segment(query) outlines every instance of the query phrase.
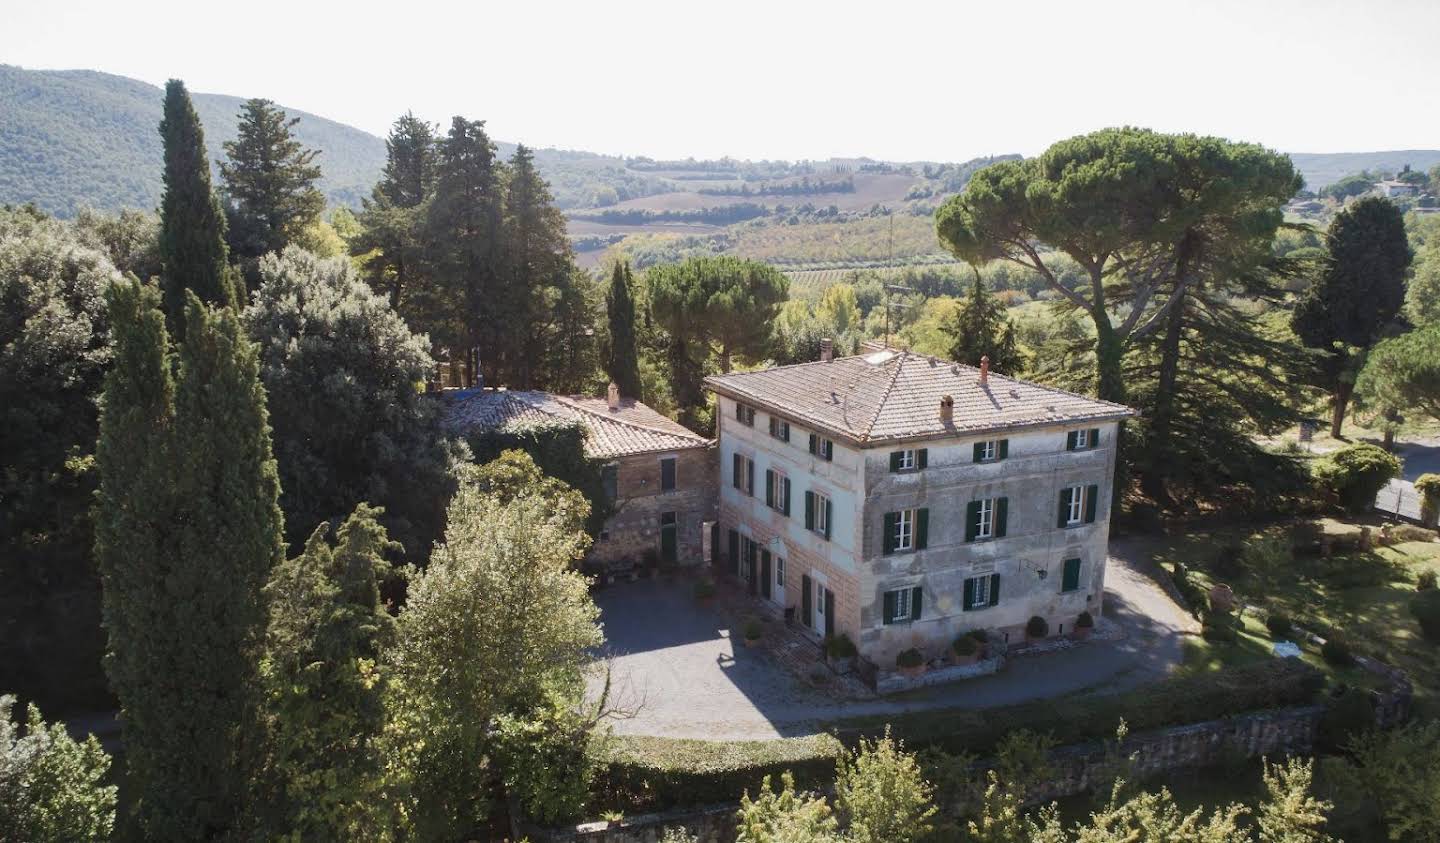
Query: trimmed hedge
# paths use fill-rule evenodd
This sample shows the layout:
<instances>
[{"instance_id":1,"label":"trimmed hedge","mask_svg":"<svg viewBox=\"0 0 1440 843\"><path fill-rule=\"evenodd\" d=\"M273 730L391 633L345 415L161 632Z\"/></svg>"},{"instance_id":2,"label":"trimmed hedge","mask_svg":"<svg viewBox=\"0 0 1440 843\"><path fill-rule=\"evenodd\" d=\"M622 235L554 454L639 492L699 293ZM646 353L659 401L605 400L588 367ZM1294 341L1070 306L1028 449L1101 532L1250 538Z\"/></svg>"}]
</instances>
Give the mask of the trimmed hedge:
<instances>
[{"instance_id":1,"label":"trimmed hedge","mask_svg":"<svg viewBox=\"0 0 1440 843\"><path fill-rule=\"evenodd\" d=\"M606 806L630 811L657 810L684 805L701 805L736 801L743 792L757 793L765 775L777 777L786 770L793 772L797 787L808 789L826 788L832 784L836 774L836 764L845 747L832 735L821 734L804 737L757 741L720 742L645 736L615 736L607 742L605 762L596 780L596 792Z\"/></svg>"},{"instance_id":2,"label":"trimmed hedge","mask_svg":"<svg viewBox=\"0 0 1440 843\"><path fill-rule=\"evenodd\" d=\"M1124 694L1048 700L986 709L952 710L855 719L842 723L836 734L750 742L722 742L619 735L611 740L605 767L597 782L597 794L607 806L636 811L733 801L745 790L755 793L764 776L792 770L799 788L821 789L833 783L836 761L846 743L882 734L887 723L911 751L930 746L987 756L1009 732L1024 729L1051 736L1059 746L1109 738L1123 717L1132 733L1222 718L1249 712L1315 702L1325 681L1321 672L1297 659L1275 659L1247 664L1197 676L1164 680Z\"/></svg>"}]
</instances>

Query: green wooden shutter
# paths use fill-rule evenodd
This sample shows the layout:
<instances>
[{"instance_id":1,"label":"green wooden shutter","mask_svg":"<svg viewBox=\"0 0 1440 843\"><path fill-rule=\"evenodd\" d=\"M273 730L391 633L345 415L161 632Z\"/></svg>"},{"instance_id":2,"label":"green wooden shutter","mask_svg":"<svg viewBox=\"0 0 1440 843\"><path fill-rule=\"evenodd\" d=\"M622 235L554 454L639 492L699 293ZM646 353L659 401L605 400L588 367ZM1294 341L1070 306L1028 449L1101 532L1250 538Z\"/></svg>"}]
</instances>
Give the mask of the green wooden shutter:
<instances>
[{"instance_id":1,"label":"green wooden shutter","mask_svg":"<svg viewBox=\"0 0 1440 843\"><path fill-rule=\"evenodd\" d=\"M735 417L737 421L743 421L744 413L744 409L743 405L737 402L735 405Z\"/></svg>"},{"instance_id":2,"label":"green wooden shutter","mask_svg":"<svg viewBox=\"0 0 1440 843\"><path fill-rule=\"evenodd\" d=\"M997 448L998 459L1006 459L1008 456L1008 438L999 440Z\"/></svg>"},{"instance_id":3,"label":"green wooden shutter","mask_svg":"<svg viewBox=\"0 0 1440 843\"><path fill-rule=\"evenodd\" d=\"M1072 451L1076 450L1077 444L1077 431L1071 431L1067 433L1067 440L1066 451Z\"/></svg>"},{"instance_id":4,"label":"green wooden shutter","mask_svg":"<svg viewBox=\"0 0 1440 843\"><path fill-rule=\"evenodd\" d=\"M976 442L973 447L973 455L972 462L978 463L983 461L984 442Z\"/></svg>"},{"instance_id":5,"label":"green wooden shutter","mask_svg":"<svg viewBox=\"0 0 1440 843\"><path fill-rule=\"evenodd\" d=\"M969 578L964 581L964 593L962 606L962 610L969 611L975 608L975 588L976 578Z\"/></svg>"},{"instance_id":6,"label":"green wooden shutter","mask_svg":"<svg viewBox=\"0 0 1440 843\"><path fill-rule=\"evenodd\" d=\"M915 549L926 549L928 542L928 508L921 508L916 510L915 543Z\"/></svg>"},{"instance_id":7,"label":"green wooden shutter","mask_svg":"<svg viewBox=\"0 0 1440 843\"><path fill-rule=\"evenodd\" d=\"M916 458L918 468L923 469L927 467L928 459L928 449L922 448L917 450Z\"/></svg>"},{"instance_id":8,"label":"green wooden shutter","mask_svg":"<svg viewBox=\"0 0 1440 843\"><path fill-rule=\"evenodd\" d=\"M806 490L805 495L805 525L806 529L813 530L815 526L815 500L813 491Z\"/></svg>"},{"instance_id":9,"label":"green wooden shutter","mask_svg":"<svg viewBox=\"0 0 1440 843\"><path fill-rule=\"evenodd\" d=\"M1098 499L1098 485L1093 484L1086 487L1085 496L1085 515L1084 519L1086 523L1093 523L1096 519Z\"/></svg>"},{"instance_id":10,"label":"green wooden shutter","mask_svg":"<svg viewBox=\"0 0 1440 843\"><path fill-rule=\"evenodd\" d=\"M774 472L770 469L766 469L765 475L766 505L771 507L775 507L774 482Z\"/></svg>"},{"instance_id":11,"label":"green wooden shutter","mask_svg":"<svg viewBox=\"0 0 1440 843\"><path fill-rule=\"evenodd\" d=\"M833 523L833 502L828 498L825 499L825 531L824 535L827 540L832 537Z\"/></svg>"},{"instance_id":12,"label":"green wooden shutter","mask_svg":"<svg viewBox=\"0 0 1440 843\"><path fill-rule=\"evenodd\" d=\"M1069 592L1078 590L1079 586L1080 576L1081 558L1071 558L1064 561L1061 592Z\"/></svg>"},{"instance_id":13,"label":"green wooden shutter","mask_svg":"<svg viewBox=\"0 0 1440 843\"><path fill-rule=\"evenodd\" d=\"M791 481L788 477L782 478L783 488L783 513L788 517L791 513Z\"/></svg>"},{"instance_id":14,"label":"green wooden shutter","mask_svg":"<svg viewBox=\"0 0 1440 843\"><path fill-rule=\"evenodd\" d=\"M998 606L1000 590L1000 575L997 573L991 575L991 582L989 600L988 606Z\"/></svg>"},{"instance_id":15,"label":"green wooden shutter","mask_svg":"<svg viewBox=\"0 0 1440 843\"><path fill-rule=\"evenodd\" d=\"M736 488L743 488L743 470L742 457L738 452L733 455L733 472L732 485Z\"/></svg>"},{"instance_id":16,"label":"green wooden shutter","mask_svg":"<svg viewBox=\"0 0 1440 843\"><path fill-rule=\"evenodd\" d=\"M885 513L883 519L882 552L885 556L894 552L894 536L897 517L897 513Z\"/></svg>"},{"instance_id":17,"label":"green wooden shutter","mask_svg":"<svg viewBox=\"0 0 1440 843\"><path fill-rule=\"evenodd\" d=\"M810 454L815 455L817 452L817 435L814 433L810 433L808 441L808 449Z\"/></svg>"},{"instance_id":18,"label":"green wooden shutter","mask_svg":"<svg viewBox=\"0 0 1440 843\"><path fill-rule=\"evenodd\" d=\"M813 622L813 596L812 581L809 575L806 574L802 576L802 614L803 622L806 627L812 626Z\"/></svg>"},{"instance_id":19,"label":"green wooden shutter","mask_svg":"<svg viewBox=\"0 0 1440 843\"><path fill-rule=\"evenodd\" d=\"M1061 490L1059 501L1058 527L1065 528L1068 524L1068 519L1071 502L1072 488L1067 486Z\"/></svg>"},{"instance_id":20,"label":"green wooden shutter","mask_svg":"<svg viewBox=\"0 0 1440 843\"><path fill-rule=\"evenodd\" d=\"M832 440L826 439L823 444L824 458L827 461L833 461L833 454L834 444Z\"/></svg>"},{"instance_id":21,"label":"green wooden shutter","mask_svg":"<svg viewBox=\"0 0 1440 843\"><path fill-rule=\"evenodd\" d=\"M967 506L966 512L965 539L966 542L971 542L975 540L980 514L980 507L981 505L979 501L972 501Z\"/></svg>"},{"instance_id":22,"label":"green wooden shutter","mask_svg":"<svg viewBox=\"0 0 1440 843\"><path fill-rule=\"evenodd\" d=\"M993 535L998 538L1006 536L1008 511L1008 497L999 497L995 502Z\"/></svg>"},{"instance_id":23,"label":"green wooden shutter","mask_svg":"<svg viewBox=\"0 0 1440 843\"><path fill-rule=\"evenodd\" d=\"M1100 428L1094 428L1090 430L1090 447L1093 448L1098 447L1100 440Z\"/></svg>"},{"instance_id":24,"label":"green wooden shutter","mask_svg":"<svg viewBox=\"0 0 1440 843\"><path fill-rule=\"evenodd\" d=\"M919 585L912 588L911 601L911 614L910 619L913 621L919 621L922 615L922 589Z\"/></svg>"},{"instance_id":25,"label":"green wooden shutter","mask_svg":"<svg viewBox=\"0 0 1440 843\"><path fill-rule=\"evenodd\" d=\"M729 534L729 544L728 551L731 573L738 576L739 570L739 563L740 539L738 531L730 529Z\"/></svg>"},{"instance_id":26,"label":"green wooden shutter","mask_svg":"<svg viewBox=\"0 0 1440 843\"><path fill-rule=\"evenodd\" d=\"M883 594L882 624L888 625L894 623L895 605L895 592L886 590Z\"/></svg>"},{"instance_id":27,"label":"green wooden shutter","mask_svg":"<svg viewBox=\"0 0 1440 843\"><path fill-rule=\"evenodd\" d=\"M900 471L903 452L900 451L890 452L890 470L892 473Z\"/></svg>"}]
</instances>

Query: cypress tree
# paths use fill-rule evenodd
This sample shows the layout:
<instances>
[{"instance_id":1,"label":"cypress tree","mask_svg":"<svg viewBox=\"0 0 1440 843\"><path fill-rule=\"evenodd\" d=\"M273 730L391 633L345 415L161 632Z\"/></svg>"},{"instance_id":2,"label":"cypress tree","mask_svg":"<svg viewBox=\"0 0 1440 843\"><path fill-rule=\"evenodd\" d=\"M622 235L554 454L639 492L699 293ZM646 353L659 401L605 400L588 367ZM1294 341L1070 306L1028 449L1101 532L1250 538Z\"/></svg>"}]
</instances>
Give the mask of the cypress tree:
<instances>
[{"instance_id":1,"label":"cypress tree","mask_svg":"<svg viewBox=\"0 0 1440 843\"><path fill-rule=\"evenodd\" d=\"M122 707L130 781L135 783L137 821L146 839L198 839L229 834L240 822L253 755L256 674L264 614L261 589L270 570L281 557L281 521L276 474L254 347L244 337L233 309L210 310L189 292L186 314L187 340L179 347L177 375L172 376L165 329L154 290L134 282L113 286L109 298L116 339L116 361L107 378L97 456L101 482L97 513L97 557L102 577L108 645L107 669Z\"/></svg>"},{"instance_id":2,"label":"cypress tree","mask_svg":"<svg viewBox=\"0 0 1440 843\"><path fill-rule=\"evenodd\" d=\"M400 310L405 305L407 321L416 326L422 324L409 300L416 297L414 288L426 286L424 235L425 204L433 193L436 168L436 142L434 126L407 113L395 121L386 141L387 161L380 181L375 185L370 198L362 200L362 210L358 217L361 232L351 242L351 255L364 256L364 271L371 288L388 296L391 307Z\"/></svg>"},{"instance_id":3,"label":"cypress tree","mask_svg":"<svg viewBox=\"0 0 1440 843\"><path fill-rule=\"evenodd\" d=\"M220 172L225 184L231 250L249 268L263 254L281 251L308 226L317 222L325 206L325 198L316 185L321 176L321 169L314 161L320 151L307 149L294 137L291 131L301 118L290 118L269 99L248 99L242 106L236 140L223 144L229 161L220 162Z\"/></svg>"},{"instance_id":4,"label":"cypress tree","mask_svg":"<svg viewBox=\"0 0 1440 843\"><path fill-rule=\"evenodd\" d=\"M619 388L621 395L641 399L641 385L636 344L635 315L631 270L628 262L617 261L613 269L607 300L607 311L610 334L610 346L606 369L610 378Z\"/></svg>"},{"instance_id":5,"label":"cypress tree","mask_svg":"<svg viewBox=\"0 0 1440 843\"><path fill-rule=\"evenodd\" d=\"M163 139L164 164L159 247L166 317L173 332L182 337L185 290L192 290L203 302L235 305L237 298L236 282L228 263L225 221L219 201L213 192L202 125L182 81L172 79L167 83L163 117L159 129Z\"/></svg>"},{"instance_id":6,"label":"cypress tree","mask_svg":"<svg viewBox=\"0 0 1440 843\"><path fill-rule=\"evenodd\" d=\"M550 388L562 373L546 371L547 351L561 343L554 314L560 301L574 301L568 295L574 286L573 257L562 213L556 208L548 185L535 168L532 151L520 144L510 160L507 170L504 241L505 245L504 280L499 295L491 303L492 321L499 330L498 341L490 355L505 382L520 388Z\"/></svg>"}]
</instances>

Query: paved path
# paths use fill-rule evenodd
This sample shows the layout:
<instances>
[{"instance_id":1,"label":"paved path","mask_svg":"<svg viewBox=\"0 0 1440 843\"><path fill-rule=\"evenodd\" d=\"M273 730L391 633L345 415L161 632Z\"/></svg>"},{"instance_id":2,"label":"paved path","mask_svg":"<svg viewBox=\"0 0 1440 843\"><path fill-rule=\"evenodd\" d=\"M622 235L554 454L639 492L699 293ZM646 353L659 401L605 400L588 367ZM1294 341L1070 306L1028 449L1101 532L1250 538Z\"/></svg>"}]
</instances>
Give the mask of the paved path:
<instances>
[{"instance_id":1,"label":"paved path","mask_svg":"<svg viewBox=\"0 0 1440 843\"><path fill-rule=\"evenodd\" d=\"M1419 497L1412 482L1424 473L1440 473L1440 439L1424 438L1411 442L1396 442L1394 453L1402 460L1402 473L1400 478L1393 479L1377 494L1375 508L1380 511L1394 514L1409 520L1419 522Z\"/></svg>"},{"instance_id":2,"label":"paved path","mask_svg":"<svg viewBox=\"0 0 1440 843\"><path fill-rule=\"evenodd\" d=\"M1161 677L1181 659L1183 634L1196 631L1195 621L1130 559L1139 549L1122 541L1114 543L1107 572L1106 617L1121 626L1125 634L1119 641L1090 641L1060 652L1013 659L999 675L925 689L886 699L843 702L805 685L764 655L731 641L730 631L718 611L698 605L690 594L688 581L647 581L613 586L597 594L611 656L612 700L621 707L635 709L633 717L612 721L616 732L722 740L755 739L811 734L837 718L958 707L982 707L1009 704L1099 688L1118 691Z\"/></svg>"}]
</instances>

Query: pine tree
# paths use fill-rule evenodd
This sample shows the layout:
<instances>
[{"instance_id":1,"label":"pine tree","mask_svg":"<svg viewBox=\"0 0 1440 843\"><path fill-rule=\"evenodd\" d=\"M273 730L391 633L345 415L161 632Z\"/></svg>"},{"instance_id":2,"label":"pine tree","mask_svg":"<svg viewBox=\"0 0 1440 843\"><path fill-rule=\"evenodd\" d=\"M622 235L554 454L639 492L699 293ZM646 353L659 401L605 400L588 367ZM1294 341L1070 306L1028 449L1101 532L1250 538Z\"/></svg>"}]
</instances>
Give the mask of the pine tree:
<instances>
[{"instance_id":1,"label":"pine tree","mask_svg":"<svg viewBox=\"0 0 1440 843\"><path fill-rule=\"evenodd\" d=\"M642 398L638 356L636 345L635 312L631 271L628 262L617 261L613 269L607 300L607 308L610 336L610 345L606 368L611 381L617 385L621 395L638 399Z\"/></svg>"},{"instance_id":2,"label":"pine tree","mask_svg":"<svg viewBox=\"0 0 1440 843\"><path fill-rule=\"evenodd\" d=\"M950 354L953 360L972 366L979 366L982 357L988 357L990 366L997 371L1014 375L1020 368L1023 360L1018 350L1014 332L1003 305L990 294L977 270L972 288L946 329L953 339Z\"/></svg>"},{"instance_id":3,"label":"pine tree","mask_svg":"<svg viewBox=\"0 0 1440 843\"><path fill-rule=\"evenodd\" d=\"M193 290L202 301L218 304L234 304L237 300L236 282L228 262L225 221L220 204L211 187L210 172L202 126L182 81L172 79L167 83L163 117L160 126L164 149L164 191L161 208L161 228L159 246L167 320L177 336L183 336L183 316L186 290Z\"/></svg>"},{"instance_id":4,"label":"pine tree","mask_svg":"<svg viewBox=\"0 0 1440 843\"><path fill-rule=\"evenodd\" d=\"M412 287L426 282L423 263L425 246L422 228L425 216L425 204L433 194L436 169L436 142L434 126L407 113L395 121L386 142L387 164L369 199L363 200L359 216L360 234L351 244L351 254L364 257L367 280L373 289L388 295L392 308L400 309L408 296L413 297Z\"/></svg>"},{"instance_id":5,"label":"pine tree","mask_svg":"<svg viewBox=\"0 0 1440 843\"><path fill-rule=\"evenodd\" d=\"M109 294L116 346L115 364L107 377L97 455L101 483L97 511L97 559L101 571L109 646L107 669L122 707L129 772L141 834L151 839L199 839L231 833L241 820L253 751L257 651L265 618L261 590L269 571L281 556L281 525L276 474L254 347L244 338L233 309L210 310L191 292L186 311L187 339L179 348L177 376L171 374L168 339L153 290L133 282L114 286Z\"/></svg>"},{"instance_id":6,"label":"pine tree","mask_svg":"<svg viewBox=\"0 0 1440 843\"><path fill-rule=\"evenodd\" d=\"M434 288L410 310L417 313L415 329L428 333L434 342L448 349L452 361L463 361L473 373L497 349L502 321L492 310L499 293L502 267L503 204L494 145L484 131L484 121L470 121L457 116L439 150L435 193L428 206L426 226L434 278Z\"/></svg>"},{"instance_id":7,"label":"pine tree","mask_svg":"<svg viewBox=\"0 0 1440 843\"><path fill-rule=\"evenodd\" d=\"M500 330L498 345L489 352L503 381L520 388L549 387L554 374L536 370L557 338L556 305L570 293L574 281L573 258L563 215L555 206L549 187L535 168L532 152L521 144L510 160L506 180L504 230L505 255L504 280L499 296L492 303L492 319Z\"/></svg>"},{"instance_id":8,"label":"pine tree","mask_svg":"<svg viewBox=\"0 0 1440 843\"><path fill-rule=\"evenodd\" d=\"M387 162L380 181L375 188L376 198L382 198L395 207L412 208L419 206L433 193L436 163L435 130L433 125L414 116L410 111L395 121L386 140Z\"/></svg>"},{"instance_id":9,"label":"pine tree","mask_svg":"<svg viewBox=\"0 0 1440 843\"><path fill-rule=\"evenodd\" d=\"M320 151L306 149L293 135L291 131L301 118L290 118L270 100L248 99L242 106L236 140L223 144L229 161L220 161L220 172L225 184L231 249L248 267L263 254L281 251L307 227L318 220L325 207L325 198L316 185L321 176L321 168L314 162Z\"/></svg>"},{"instance_id":10,"label":"pine tree","mask_svg":"<svg viewBox=\"0 0 1440 843\"><path fill-rule=\"evenodd\" d=\"M386 566L383 555L392 546L374 508L361 503L340 528L333 548L329 541L330 525L323 522L311 535L303 554L278 566L265 589L271 605L262 675L270 724L270 762L279 803L268 837L294 835L299 839L374 839L393 823L384 814L385 763L379 743L385 724L383 700L388 689L387 672L378 664L381 651L393 638L394 620L381 605L378 578Z\"/></svg>"}]
</instances>

